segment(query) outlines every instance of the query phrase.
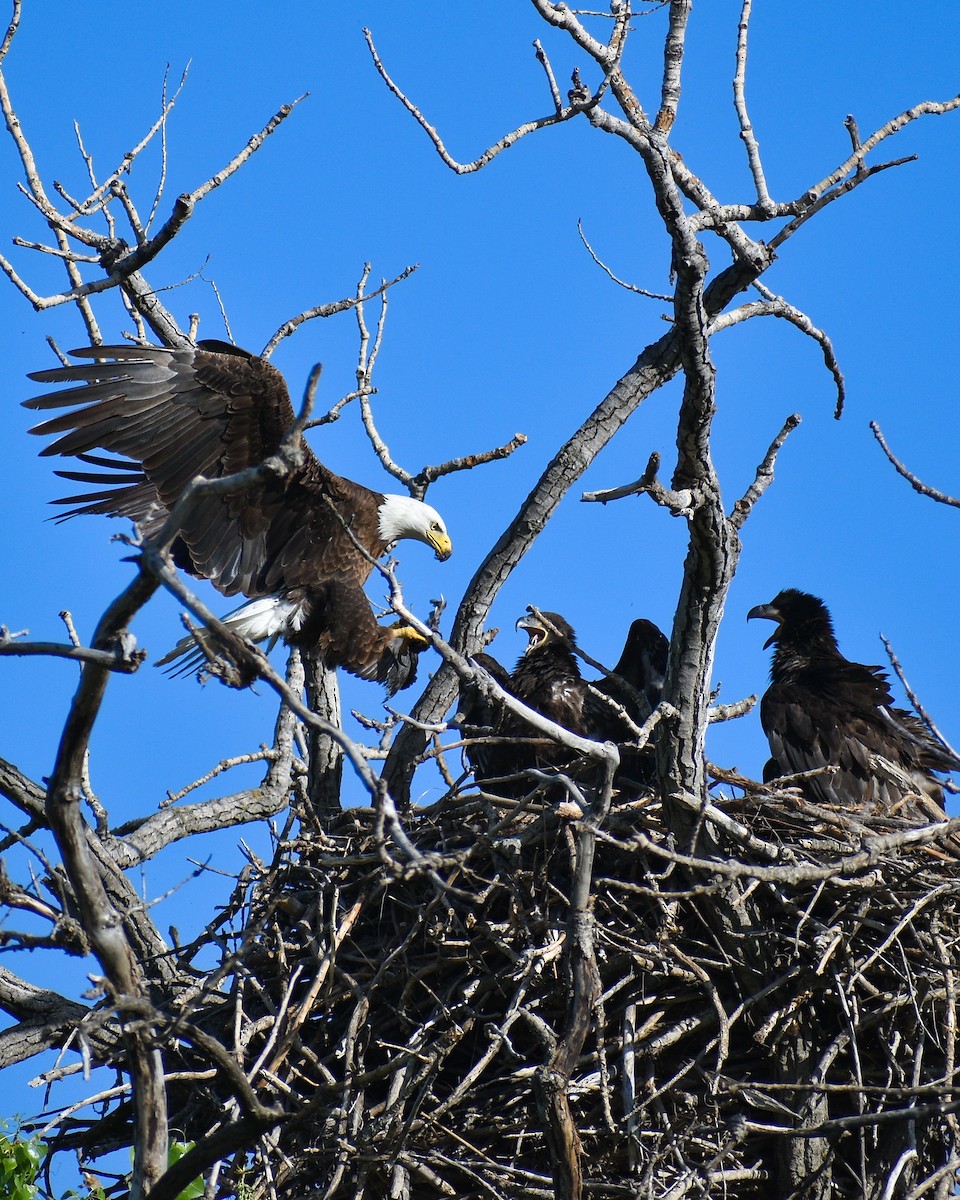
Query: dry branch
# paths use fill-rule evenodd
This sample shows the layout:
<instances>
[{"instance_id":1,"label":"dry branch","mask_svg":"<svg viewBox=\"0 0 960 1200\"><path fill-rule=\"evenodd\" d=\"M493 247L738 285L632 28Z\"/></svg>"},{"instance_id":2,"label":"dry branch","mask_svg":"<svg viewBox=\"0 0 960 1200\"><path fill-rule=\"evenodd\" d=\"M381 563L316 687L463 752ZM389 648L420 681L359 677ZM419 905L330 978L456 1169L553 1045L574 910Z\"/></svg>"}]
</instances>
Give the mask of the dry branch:
<instances>
[{"instance_id":1,"label":"dry branch","mask_svg":"<svg viewBox=\"0 0 960 1200\"><path fill-rule=\"evenodd\" d=\"M888 459L900 475L904 477L919 494L928 496L938 502L949 506L960 507L960 499L949 495L924 483L916 476L897 458L893 454L886 442L882 432L877 422L872 421L869 426Z\"/></svg>"},{"instance_id":2,"label":"dry branch","mask_svg":"<svg viewBox=\"0 0 960 1200\"><path fill-rule=\"evenodd\" d=\"M45 810L79 909L81 922L108 980L114 1003L121 1009L133 999L146 995L141 967L123 929L122 914L112 905L87 839L86 828L80 810L83 774L89 740L110 672L99 664L87 662L69 713L47 793ZM137 1200L146 1195L166 1167L168 1128L161 1060L148 1025L124 1024L124 1035L134 1087L136 1119L135 1158L130 1194ZM158 584L140 573L129 587L107 610L94 634L93 649L103 649L122 636L132 616L154 593Z\"/></svg>"}]
</instances>

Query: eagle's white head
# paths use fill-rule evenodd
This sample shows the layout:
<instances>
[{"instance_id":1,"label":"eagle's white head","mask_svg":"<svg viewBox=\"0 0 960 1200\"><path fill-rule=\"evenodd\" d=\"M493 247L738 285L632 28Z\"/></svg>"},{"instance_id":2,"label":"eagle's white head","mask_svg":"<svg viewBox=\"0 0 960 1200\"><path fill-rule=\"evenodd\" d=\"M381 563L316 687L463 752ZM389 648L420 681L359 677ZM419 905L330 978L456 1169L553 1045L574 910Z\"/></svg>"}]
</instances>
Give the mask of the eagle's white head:
<instances>
[{"instance_id":1,"label":"eagle's white head","mask_svg":"<svg viewBox=\"0 0 960 1200\"><path fill-rule=\"evenodd\" d=\"M408 496L386 494L378 510L378 517L380 533L388 548L393 546L399 539L407 538L421 541L432 547L438 560L445 561L452 554L452 544L443 521L439 514L432 506Z\"/></svg>"}]
</instances>

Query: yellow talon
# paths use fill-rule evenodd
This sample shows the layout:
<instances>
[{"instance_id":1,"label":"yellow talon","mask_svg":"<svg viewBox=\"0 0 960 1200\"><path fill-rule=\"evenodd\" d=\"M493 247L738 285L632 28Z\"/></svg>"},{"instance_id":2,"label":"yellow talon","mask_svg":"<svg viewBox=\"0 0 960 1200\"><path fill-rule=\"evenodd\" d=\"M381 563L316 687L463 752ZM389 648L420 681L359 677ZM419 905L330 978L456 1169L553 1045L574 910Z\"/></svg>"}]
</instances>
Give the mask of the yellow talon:
<instances>
[{"instance_id":1,"label":"yellow talon","mask_svg":"<svg viewBox=\"0 0 960 1200\"><path fill-rule=\"evenodd\" d=\"M396 636L407 639L424 647L430 645L429 641L425 638L416 630L410 626L398 623L390 627Z\"/></svg>"}]
</instances>

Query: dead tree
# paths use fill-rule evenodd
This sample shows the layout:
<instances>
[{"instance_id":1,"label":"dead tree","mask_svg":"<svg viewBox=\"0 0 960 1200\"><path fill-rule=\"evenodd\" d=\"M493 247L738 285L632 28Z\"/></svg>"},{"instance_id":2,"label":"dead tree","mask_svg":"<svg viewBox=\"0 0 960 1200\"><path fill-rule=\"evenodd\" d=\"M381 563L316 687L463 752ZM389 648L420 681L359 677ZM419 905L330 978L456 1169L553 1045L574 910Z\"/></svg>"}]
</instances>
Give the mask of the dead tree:
<instances>
[{"instance_id":1,"label":"dead tree","mask_svg":"<svg viewBox=\"0 0 960 1200\"><path fill-rule=\"evenodd\" d=\"M711 707L711 671L719 623L740 552L740 529L772 480L777 453L800 419L788 417L740 499L725 499L710 450L716 399L712 336L740 322L775 315L818 342L842 407L844 382L827 334L760 279L807 221L900 160L873 161L874 152L908 122L960 106L960 99L916 104L864 139L849 121L850 153L788 201L771 197L745 99L751 0L742 0L733 97L754 191L745 201L722 205L670 140L680 99L690 0L667 5L658 112L647 113L622 67L628 42L641 35L629 2L597 15L532 0L542 20L567 37L579 63L564 97L548 53L537 43L549 114L520 124L469 163L455 162L429 117L393 78L367 33L373 65L452 170L468 175L540 130L578 120L625 143L646 173L671 266L670 323L559 449L461 597L447 639L408 610L393 567L382 567L394 611L430 639L440 664L408 717L369 721L370 746L343 732L332 673L292 653L285 678L255 655L250 666L280 702L262 785L235 796L166 808L115 827L87 789L85 756L106 686L142 664L128 628L160 586L175 592L197 621L218 622L170 564L176 521L138 548L135 578L105 613L89 645L32 643L3 630L0 655L62 655L82 662L82 679L46 786L0 761L0 791L24 822L4 839L5 850L51 832L59 856L29 885L0 876L2 902L49 922L48 936L5 933L8 945L96 955L103 994L93 1005L38 991L11 972L0 972L0 1005L17 1023L0 1037L0 1065L67 1042L88 1060L115 1065L125 1080L96 1113L52 1122L50 1146L91 1156L132 1144L135 1166L113 1191L170 1200L202 1176L209 1196L289 1197L528 1196L950 1196L957 1178L956 962L960 923L950 820L919 827L903 818L822 810L787 786L769 787L708 765L704 745L709 722L733 714ZM608 503L641 492L687 524L688 542L662 702L633 748L656 736L658 787L628 792L617 784L618 750L566 731L498 691L474 660L496 594L594 458L652 393L678 375L682 377L674 477L664 484L654 455L637 481L584 499ZM158 225L142 216L127 176L143 147L163 133L175 92L145 139L81 198L50 195L2 76L0 103L23 166L24 188L51 231L52 244L29 243L67 271L64 290L44 297L4 258L0 265L34 308L75 304L91 343L103 341L95 307L104 293L120 294L134 336L182 346L197 337L161 301L146 274L215 187L230 179L294 112L290 103L210 178L176 200ZM228 901L189 945L168 944L122 873L177 839L287 812L271 862L253 862ZM459 690L474 685L570 755L562 771L528 773L508 797L478 788L451 766L461 741L447 723ZM372 377L392 281L371 289L364 269L355 294L296 315L264 343L265 355L306 320L352 310L359 320L358 382L319 421L332 421L354 400L381 465L418 497L439 477L511 453L514 443L411 472L392 460L374 422ZM413 777L429 758L450 785L438 804L412 808ZM367 807L340 808L344 763L366 790ZM168 1131L173 1123L193 1147L168 1168ZM0 58L16 52L17 2ZM366 318L376 300L381 316L372 336ZM289 446L310 423L307 403ZM245 486L247 477L192 486Z\"/></svg>"}]
</instances>

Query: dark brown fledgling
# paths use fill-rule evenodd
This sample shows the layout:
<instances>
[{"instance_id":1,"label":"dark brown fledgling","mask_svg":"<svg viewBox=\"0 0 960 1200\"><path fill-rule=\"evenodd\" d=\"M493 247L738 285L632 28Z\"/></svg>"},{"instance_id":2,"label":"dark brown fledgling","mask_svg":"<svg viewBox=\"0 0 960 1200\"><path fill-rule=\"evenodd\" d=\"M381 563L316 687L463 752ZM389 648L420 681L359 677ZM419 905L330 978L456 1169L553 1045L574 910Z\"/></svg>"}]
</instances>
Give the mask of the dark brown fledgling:
<instances>
[{"instance_id":1,"label":"dark brown fledgling","mask_svg":"<svg viewBox=\"0 0 960 1200\"><path fill-rule=\"evenodd\" d=\"M615 672L592 684L582 677L577 657L575 631L560 614L544 611L538 615L531 610L517 621L517 629L525 631L530 641L511 674L490 654L477 655L474 661L483 666L504 690L572 733L595 740L616 742L621 748L621 764L616 781L621 788L650 786L654 768L652 747L630 749L636 736L630 724L641 725L660 698L668 650L667 640L651 622L642 619L633 622ZM468 689L461 698L460 723L489 729L495 741L475 743L466 751L478 782L513 775L532 769L574 769L578 755L572 750L537 733L519 716L482 696L477 689ZM510 794L522 794L531 785L521 779L514 785L506 785ZM495 789L503 793L505 784Z\"/></svg>"},{"instance_id":2,"label":"dark brown fledgling","mask_svg":"<svg viewBox=\"0 0 960 1200\"><path fill-rule=\"evenodd\" d=\"M914 714L894 706L886 675L879 667L850 662L840 653L829 612L821 599L795 589L785 589L769 603L752 608L746 617L776 621L776 628L763 647L774 646L769 686L760 703L760 718L773 755L764 767L764 782L830 765L836 770L801 782L802 792L815 803L855 807L870 812L934 819L943 812L943 781L938 774L960 769L959 763Z\"/></svg>"}]
</instances>

